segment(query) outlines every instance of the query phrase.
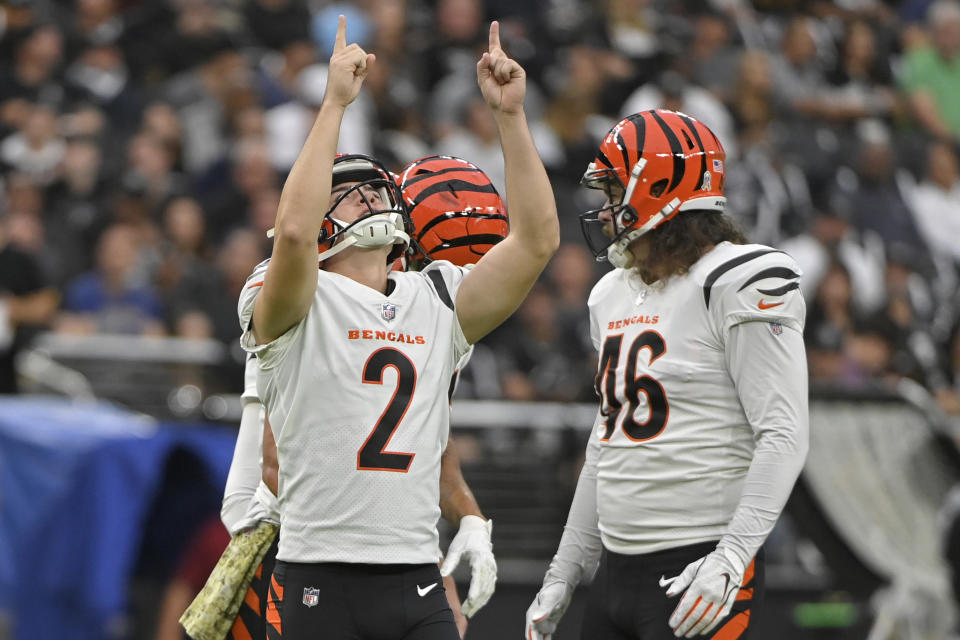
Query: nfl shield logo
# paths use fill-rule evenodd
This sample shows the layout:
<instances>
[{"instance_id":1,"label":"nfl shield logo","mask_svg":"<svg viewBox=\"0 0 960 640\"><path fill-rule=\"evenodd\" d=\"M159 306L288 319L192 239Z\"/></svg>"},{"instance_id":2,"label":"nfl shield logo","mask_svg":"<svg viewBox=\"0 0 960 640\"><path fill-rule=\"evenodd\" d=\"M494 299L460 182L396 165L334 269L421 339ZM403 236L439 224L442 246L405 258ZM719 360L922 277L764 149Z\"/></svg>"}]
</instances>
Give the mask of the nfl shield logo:
<instances>
[{"instance_id":1,"label":"nfl shield logo","mask_svg":"<svg viewBox=\"0 0 960 640\"><path fill-rule=\"evenodd\" d=\"M319 600L319 588L305 587L303 591L303 596L302 603L308 607L313 607L317 605Z\"/></svg>"},{"instance_id":2,"label":"nfl shield logo","mask_svg":"<svg viewBox=\"0 0 960 640\"><path fill-rule=\"evenodd\" d=\"M384 320L388 321L392 321L396 316L396 312L397 308L396 305L389 303L383 303L381 306L381 314Z\"/></svg>"},{"instance_id":3,"label":"nfl shield logo","mask_svg":"<svg viewBox=\"0 0 960 640\"><path fill-rule=\"evenodd\" d=\"M779 323L773 322L769 323L770 329L773 334L778 336L783 333L783 326Z\"/></svg>"}]
</instances>

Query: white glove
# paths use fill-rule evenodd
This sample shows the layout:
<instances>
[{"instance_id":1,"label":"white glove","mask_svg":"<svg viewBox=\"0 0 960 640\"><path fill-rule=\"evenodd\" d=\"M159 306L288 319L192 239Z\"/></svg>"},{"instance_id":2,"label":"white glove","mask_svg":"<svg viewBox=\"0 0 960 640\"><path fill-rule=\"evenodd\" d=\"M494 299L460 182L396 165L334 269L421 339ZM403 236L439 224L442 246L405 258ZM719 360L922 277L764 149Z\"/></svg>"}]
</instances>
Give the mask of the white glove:
<instances>
[{"instance_id":1,"label":"white glove","mask_svg":"<svg viewBox=\"0 0 960 640\"><path fill-rule=\"evenodd\" d=\"M489 600L494 593L497 574L497 564L493 554L491 541L492 521L483 519L477 516L468 515L461 518L458 532L451 542L440 570L441 575L445 577L451 575L459 563L462 555L466 555L471 567L471 580L467 598L461 605L462 613L469 618L476 614Z\"/></svg>"},{"instance_id":2,"label":"white glove","mask_svg":"<svg viewBox=\"0 0 960 640\"><path fill-rule=\"evenodd\" d=\"M673 597L687 589L668 621L676 637L692 637L709 632L730 613L740 587L744 572L744 566L737 556L728 550L717 549L706 556L688 565L680 575L669 579L661 578L659 583L662 588L668 586L666 597Z\"/></svg>"},{"instance_id":3,"label":"white glove","mask_svg":"<svg viewBox=\"0 0 960 640\"><path fill-rule=\"evenodd\" d=\"M545 585L541 588L533 602L526 612L525 640L550 640L551 636L565 612L570 602L573 591L573 587L565 581L556 581Z\"/></svg>"}]
</instances>

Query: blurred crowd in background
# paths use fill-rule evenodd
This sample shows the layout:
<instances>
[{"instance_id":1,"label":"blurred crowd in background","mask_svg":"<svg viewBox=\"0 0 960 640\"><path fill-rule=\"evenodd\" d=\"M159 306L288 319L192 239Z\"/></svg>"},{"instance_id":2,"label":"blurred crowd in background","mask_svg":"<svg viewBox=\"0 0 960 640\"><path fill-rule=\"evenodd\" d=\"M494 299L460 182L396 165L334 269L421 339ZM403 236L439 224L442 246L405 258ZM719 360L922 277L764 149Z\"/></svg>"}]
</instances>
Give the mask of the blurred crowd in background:
<instances>
[{"instance_id":1,"label":"blurred crowd in background","mask_svg":"<svg viewBox=\"0 0 960 640\"><path fill-rule=\"evenodd\" d=\"M581 240L577 215L596 205L596 194L577 185L602 135L624 114L655 107L677 109L700 119L716 132L727 150L729 212L754 240L789 251L803 267L810 371L814 383L857 385L911 378L926 386L948 412L960 412L960 7L956 0L841 0L835 3L812 0L365 0L337 3L318 0L0 0L0 370L39 328L65 334L111 333L217 339L232 347L240 337L235 304L244 279L271 250L265 231L272 226L281 188L321 102L338 13L347 15L348 38L378 56L360 97L347 112L339 150L374 155L394 170L430 152L461 156L481 166L503 193L504 171L495 126L476 86L475 63L486 46L487 23L499 18L505 48L528 72L528 115L556 193L564 245L516 315L482 343L467 372L459 397L592 402L595 359L587 328L586 297L607 266L593 262ZM226 385L239 392L243 356L233 347ZM0 373L0 390L13 391L12 380Z\"/></svg>"}]
</instances>

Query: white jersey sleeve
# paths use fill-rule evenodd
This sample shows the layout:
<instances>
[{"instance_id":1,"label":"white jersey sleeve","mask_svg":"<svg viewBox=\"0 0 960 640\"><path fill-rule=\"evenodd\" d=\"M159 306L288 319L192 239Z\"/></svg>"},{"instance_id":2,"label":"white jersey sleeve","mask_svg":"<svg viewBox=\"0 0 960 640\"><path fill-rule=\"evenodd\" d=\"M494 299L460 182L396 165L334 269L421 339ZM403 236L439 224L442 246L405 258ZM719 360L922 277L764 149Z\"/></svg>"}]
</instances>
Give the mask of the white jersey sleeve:
<instances>
[{"instance_id":1,"label":"white jersey sleeve","mask_svg":"<svg viewBox=\"0 0 960 640\"><path fill-rule=\"evenodd\" d=\"M728 367L756 443L753 458L746 476L741 497L728 528L718 546L733 551L745 565L749 563L771 531L784 508L804 463L808 448L809 419L808 414L808 378L802 332L786 327L778 331L766 323L750 322L738 325L731 330L726 343Z\"/></svg>"},{"instance_id":2,"label":"white jersey sleeve","mask_svg":"<svg viewBox=\"0 0 960 640\"><path fill-rule=\"evenodd\" d=\"M264 418L264 407L258 402L247 402L244 406L237 438L224 492L221 511L221 519L232 536L244 527L243 522L261 479L261 452ZM248 360L247 368L256 368L256 362Z\"/></svg>"},{"instance_id":3,"label":"white jersey sleeve","mask_svg":"<svg viewBox=\"0 0 960 640\"><path fill-rule=\"evenodd\" d=\"M242 330L241 341L242 348L249 353L257 356L260 368L268 369L276 365L292 344L296 342L298 334L303 331L304 319L297 323L283 334L272 341L261 345L257 345L252 329L252 319L255 301L261 290L269 263L269 259L259 264L248 278L240 295L238 306L238 313Z\"/></svg>"},{"instance_id":4,"label":"white jersey sleeve","mask_svg":"<svg viewBox=\"0 0 960 640\"><path fill-rule=\"evenodd\" d=\"M602 548L602 543L598 524L597 497L597 462L600 450L600 440L603 430L603 416L598 413L588 441L585 458L560 542L544 579L544 585L558 580L574 586L585 580L591 580L598 566Z\"/></svg>"},{"instance_id":5,"label":"white jersey sleeve","mask_svg":"<svg viewBox=\"0 0 960 640\"><path fill-rule=\"evenodd\" d=\"M744 482L741 496L728 528L719 545L734 552L745 564L749 563L779 518L805 459L808 435L808 403L807 372L803 335L806 310L800 287L801 270L790 255L770 248L756 245L738 257L727 261L713 270L704 283L705 299L724 347L727 367L755 441L754 454Z\"/></svg>"},{"instance_id":6,"label":"white jersey sleeve","mask_svg":"<svg viewBox=\"0 0 960 640\"><path fill-rule=\"evenodd\" d=\"M802 333L806 314L805 304L800 289L801 270L793 258L785 253L755 244L751 249L733 259L728 260L710 272L703 285L705 303L713 318L721 339L737 324L754 321L780 324Z\"/></svg>"}]
</instances>

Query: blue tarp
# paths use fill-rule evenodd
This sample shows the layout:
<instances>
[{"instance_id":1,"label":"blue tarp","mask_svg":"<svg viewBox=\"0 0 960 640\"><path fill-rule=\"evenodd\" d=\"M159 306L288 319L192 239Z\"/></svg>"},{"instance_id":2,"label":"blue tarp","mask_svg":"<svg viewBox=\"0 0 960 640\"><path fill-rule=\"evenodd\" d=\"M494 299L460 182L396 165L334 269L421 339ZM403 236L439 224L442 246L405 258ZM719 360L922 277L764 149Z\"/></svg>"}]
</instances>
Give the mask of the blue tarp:
<instances>
[{"instance_id":1,"label":"blue tarp","mask_svg":"<svg viewBox=\"0 0 960 640\"><path fill-rule=\"evenodd\" d=\"M54 398L0 398L0 611L10 612L16 640L111 640L124 636L118 629L127 612L127 586L139 554L151 505L161 488L168 458L175 451L186 450L202 463L212 487L224 486L237 431L207 424L162 423L107 404L74 404Z\"/></svg>"}]
</instances>

